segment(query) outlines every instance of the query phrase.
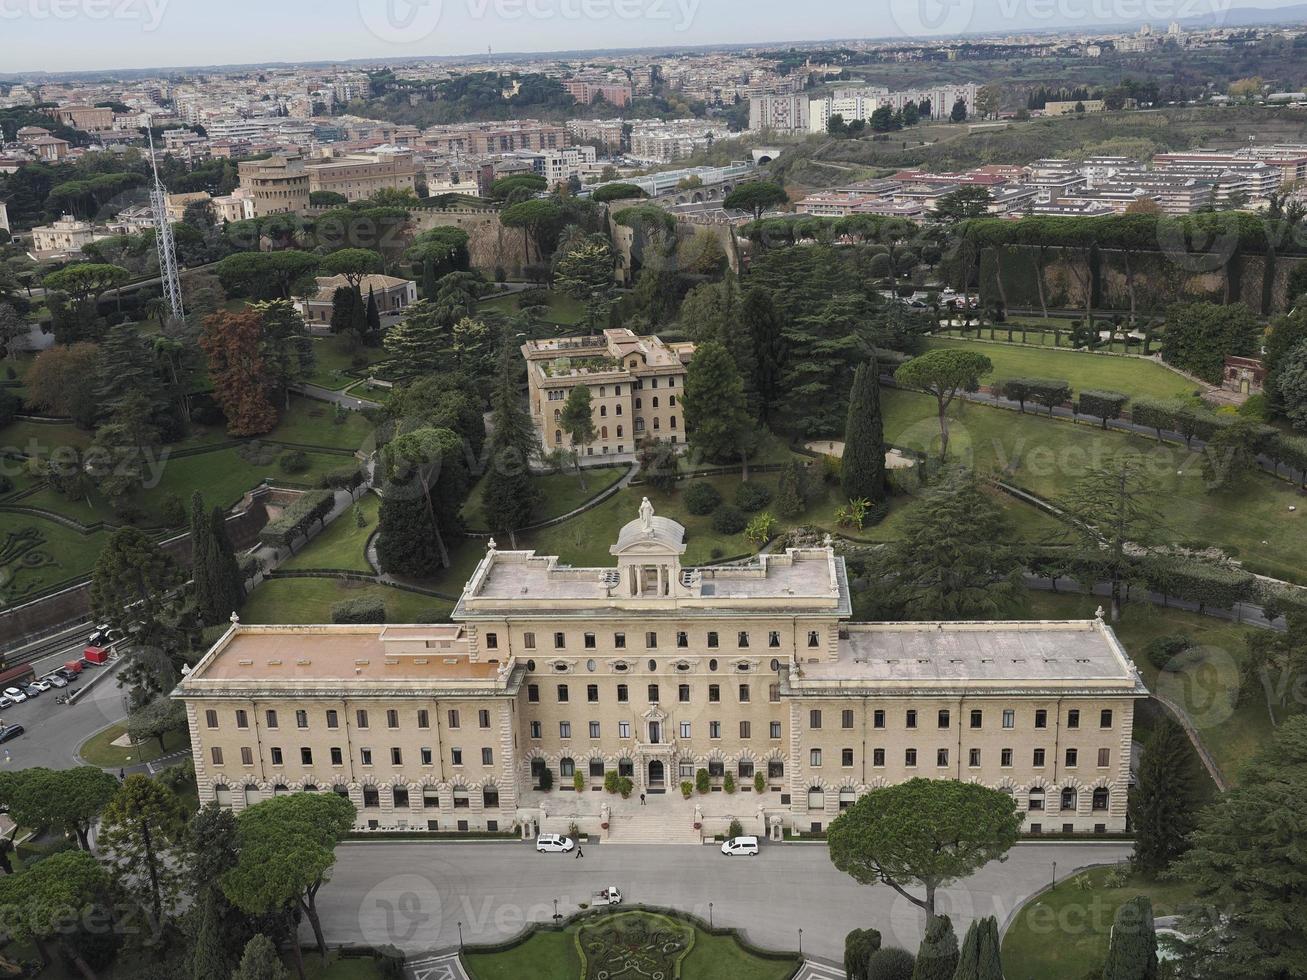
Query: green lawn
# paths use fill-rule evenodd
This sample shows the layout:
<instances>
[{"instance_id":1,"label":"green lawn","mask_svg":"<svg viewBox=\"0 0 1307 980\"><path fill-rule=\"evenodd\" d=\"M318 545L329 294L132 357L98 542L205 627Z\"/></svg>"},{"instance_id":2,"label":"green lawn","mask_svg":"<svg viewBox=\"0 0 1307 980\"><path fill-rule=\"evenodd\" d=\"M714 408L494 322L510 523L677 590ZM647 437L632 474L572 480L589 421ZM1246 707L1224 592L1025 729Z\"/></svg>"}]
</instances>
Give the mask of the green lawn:
<instances>
[{"instance_id":1,"label":"green lawn","mask_svg":"<svg viewBox=\"0 0 1307 980\"><path fill-rule=\"evenodd\" d=\"M8 604L47 587L89 574L108 536L104 531L84 534L37 515L3 511L0 515L0 547L4 544L10 534L20 534L28 529L37 531L41 539L27 555L0 567L0 604Z\"/></svg>"},{"instance_id":2,"label":"green lawn","mask_svg":"<svg viewBox=\"0 0 1307 980\"><path fill-rule=\"evenodd\" d=\"M165 737L166 751L161 751L157 740L151 740L125 749L110 744L126 732L125 724L120 723L109 726L90 738L79 747L78 752L87 764L105 768L112 768L152 761L162 756L189 747L189 735L184 732L174 732Z\"/></svg>"},{"instance_id":3,"label":"green lawn","mask_svg":"<svg viewBox=\"0 0 1307 980\"><path fill-rule=\"evenodd\" d=\"M1194 383L1158 364L1136 358L1033 346L1025 347L948 337L927 339L930 348L956 348L983 353L994 363L994 372L983 380L991 385L1014 378L1042 378L1068 380L1076 392L1087 389L1117 391L1130 395L1164 399L1191 394L1196 387ZM995 335L1001 339L1006 338L1006 330Z\"/></svg>"},{"instance_id":4,"label":"green lawn","mask_svg":"<svg viewBox=\"0 0 1307 980\"><path fill-rule=\"evenodd\" d=\"M1134 876L1122 887L1109 887L1104 883L1111 869L1100 868L1088 870L1059 883L1054 890L1043 893L1021 910L1004 936L1002 946L1003 969L1007 980L1076 980L1099 975L1106 957L1111 927L1117 908L1130 898L1142 894L1151 898L1154 916L1174 914L1193 898L1191 886L1181 883L1161 883ZM1079 887L1083 880L1089 887Z\"/></svg>"},{"instance_id":5,"label":"green lawn","mask_svg":"<svg viewBox=\"0 0 1307 980\"><path fill-rule=\"evenodd\" d=\"M1307 512L1295 487L1261 472L1250 476L1245 485L1216 493L1206 492L1199 456L1180 445L1159 444L1155 440L1044 417L958 401L950 410L950 459L969 459L980 473L1003 473L1009 482L1050 500L1062 495L1096 462L1127 451L1144 454L1157 485L1156 503L1163 516L1163 535L1169 540L1199 547L1220 546L1244 562L1251 570L1291 580L1307 581L1301 557L1307 549ZM937 452L939 432L934 398L919 393L888 389L883 394L886 440L894 445Z\"/></svg>"},{"instance_id":6,"label":"green lawn","mask_svg":"<svg viewBox=\"0 0 1307 980\"><path fill-rule=\"evenodd\" d=\"M547 292L548 306L533 308L533 315L542 320L561 325L575 325L585 319L585 305L565 294L551 290ZM520 312L520 293L514 293L482 301L480 307L482 311L510 314Z\"/></svg>"},{"instance_id":7,"label":"green lawn","mask_svg":"<svg viewBox=\"0 0 1307 980\"><path fill-rule=\"evenodd\" d=\"M311 383L327 389L340 390L357 381L357 377L345 372L354 369L354 361L361 357L370 365L385 359L387 355L383 348L355 347L352 351L346 337L342 335L333 335L325 337L316 337L312 340L315 359L314 371L307 380Z\"/></svg>"},{"instance_id":8,"label":"green lawn","mask_svg":"<svg viewBox=\"0 0 1307 980\"><path fill-rule=\"evenodd\" d=\"M492 953L463 953L462 962L473 980L518 980L527 976L537 980L589 980L610 975L605 968L613 966L596 958L583 966L577 947L577 932L581 933L587 944L596 936L603 935L608 922L647 917L654 922L668 922L663 917L637 912L619 912L611 918L607 916L572 924L560 931L540 930L525 942L511 949ZM685 980L784 980L793 975L797 958L767 959L754 955L740 946L732 935L717 936L678 920L667 924L667 928L693 931L692 945L681 962L677 975ZM648 975L645 970L652 970L654 960L636 955L644 969L634 968L631 976ZM613 971L612 976L624 975Z\"/></svg>"},{"instance_id":9,"label":"green lawn","mask_svg":"<svg viewBox=\"0 0 1307 980\"><path fill-rule=\"evenodd\" d=\"M315 952L304 952L304 961L306 980L382 980L385 976L378 961L369 958L357 957L341 957L336 953L330 953L325 967ZM291 970L293 976L293 966L287 966Z\"/></svg>"},{"instance_id":10,"label":"green lawn","mask_svg":"<svg viewBox=\"0 0 1307 980\"><path fill-rule=\"evenodd\" d=\"M294 578L266 580L251 593L240 613L243 622L257 624L326 624L331 622L331 606L342 599L380 595L385 602L388 621L399 623L445 622L452 610L452 604L435 598L380 584L327 578Z\"/></svg>"},{"instance_id":11,"label":"green lawn","mask_svg":"<svg viewBox=\"0 0 1307 980\"><path fill-rule=\"evenodd\" d=\"M45 457L54 449L65 445L83 448L89 445L93 437L92 433L78 428L70 422L60 423L46 423L18 420L0 429L0 449Z\"/></svg>"},{"instance_id":12,"label":"green lawn","mask_svg":"<svg viewBox=\"0 0 1307 980\"><path fill-rule=\"evenodd\" d=\"M585 489L575 472L541 474L534 477L532 482L541 490L541 499L532 515L532 522L542 522L570 512L616 483L628 471L626 466L588 468L584 470ZM482 498L488 477L483 477L472 489L461 511L464 522L470 530L484 530L485 523L482 511Z\"/></svg>"},{"instance_id":13,"label":"green lawn","mask_svg":"<svg viewBox=\"0 0 1307 980\"><path fill-rule=\"evenodd\" d=\"M346 412L343 422L336 422L334 406L329 403L292 395L289 406L283 412L276 428L262 438L270 441L348 450L352 451L371 444L374 428L371 422L359 412Z\"/></svg>"},{"instance_id":14,"label":"green lawn","mask_svg":"<svg viewBox=\"0 0 1307 980\"><path fill-rule=\"evenodd\" d=\"M1114 625L1115 632L1135 662L1149 691L1160 691L1190 712L1204 744L1227 780L1237 783L1239 771L1257 749L1269 742L1273 730L1265 702L1257 696L1229 709L1239 669L1247 657L1246 639L1256 628L1179 610L1140 602L1127 604L1120 622ZM1159 671L1150 664L1144 652L1147 642L1159 635L1186 632L1199 648L1182 673L1170 673L1159 682ZM1092 618L1103 597L1030 592L1030 618Z\"/></svg>"},{"instance_id":15,"label":"green lawn","mask_svg":"<svg viewBox=\"0 0 1307 980\"><path fill-rule=\"evenodd\" d=\"M281 566L285 570L324 568L366 572L371 573L372 569L366 558L365 547L370 535L376 530L380 499L377 495L369 493L363 496L355 506L364 515L365 525L359 528L354 509L344 512L306 546Z\"/></svg>"}]
</instances>

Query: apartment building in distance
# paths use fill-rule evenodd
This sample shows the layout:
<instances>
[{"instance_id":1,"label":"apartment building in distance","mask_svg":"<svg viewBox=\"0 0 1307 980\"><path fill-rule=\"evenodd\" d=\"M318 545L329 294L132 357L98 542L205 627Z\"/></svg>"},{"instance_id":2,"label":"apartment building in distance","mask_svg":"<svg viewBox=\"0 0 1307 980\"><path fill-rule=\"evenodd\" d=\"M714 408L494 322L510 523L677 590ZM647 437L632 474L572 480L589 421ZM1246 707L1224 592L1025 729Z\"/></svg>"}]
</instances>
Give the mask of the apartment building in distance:
<instances>
[{"instance_id":1,"label":"apartment building in distance","mask_svg":"<svg viewBox=\"0 0 1307 980\"><path fill-rule=\"evenodd\" d=\"M279 154L265 159L239 162L238 167L241 187L248 192L253 202L254 217L260 218L275 214L300 213L308 207L310 179L302 156L298 154Z\"/></svg>"},{"instance_id":2,"label":"apartment building in distance","mask_svg":"<svg viewBox=\"0 0 1307 980\"><path fill-rule=\"evenodd\" d=\"M417 171L412 151L389 147L384 147L367 153L352 153L344 156L306 162L304 168L308 175L310 193L322 191L341 194L349 201L364 200L381 190L388 189L415 193Z\"/></svg>"},{"instance_id":3,"label":"apartment building in distance","mask_svg":"<svg viewBox=\"0 0 1307 980\"><path fill-rule=\"evenodd\" d=\"M685 431L679 398L684 389L687 366L695 346L690 343L666 343L656 336L640 337L627 328L606 329L601 336L560 338L528 341L521 350L527 362L528 392L531 415L545 451L574 448L587 457L607 457L633 454L645 441L665 441L675 445L685 443ZM590 392L596 439L591 445L576 448L561 425L561 411L572 389L584 384Z\"/></svg>"},{"instance_id":4,"label":"apartment building in distance","mask_svg":"<svg viewBox=\"0 0 1307 980\"><path fill-rule=\"evenodd\" d=\"M761 95L750 100L749 130L753 131L804 132L809 131L810 109L810 98L799 92L798 94L781 94Z\"/></svg>"},{"instance_id":5,"label":"apartment building in distance","mask_svg":"<svg viewBox=\"0 0 1307 980\"><path fill-rule=\"evenodd\" d=\"M108 131L114 129L114 112L113 108L68 104L52 110L53 115L61 124L74 129L90 132Z\"/></svg>"},{"instance_id":6,"label":"apartment building in distance","mask_svg":"<svg viewBox=\"0 0 1307 980\"><path fill-rule=\"evenodd\" d=\"M1148 695L1137 671L1104 621L852 623L848 573L829 543L771 553L734 566L684 567L685 527L657 514L646 499L609 548L612 564L581 569L530 551L501 551L493 540L463 590L449 624L388 626L231 626L171 694L185 703L200 799L239 808L288 792L335 792L352 800L364 830L566 830L570 825L618 839L639 805L602 792L605 775L616 772L632 784L684 839L724 832L732 814L752 833L819 832L868 790L916 777L976 782L1012 794L1030 832L1110 833L1125 829L1135 699ZM712 792L683 802L679 787L706 770Z\"/></svg>"},{"instance_id":7,"label":"apartment building in distance","mask_svg":"<svg viewBox=\"0 0 1307 980\"><path fill-rule=\"evenodd\" d=\"M377 302L379 313L384 317L397 315L417 300L417 286L414 281L380 274L362 276L359 283L359 291L365 302L371 294ZM346 276L316 277L316 291L313 296L295 299L294 305L308 326L312 327L330 324L335 294L338 289L350 286Z\"/></svg>"},{"instance_id":8,"label":"apartment building in distance","mask_svg":"<svg viewBox=\"0 0 1307 980\"><path fill-rule=\"evenodd\" d=\"M632 101L632 86L628 83L618 83L605 80L577 79L566 79L561 82L563 88L580 104L589 105L599 98L616 107L623 108Z\"/></svg>"}]
</instances>

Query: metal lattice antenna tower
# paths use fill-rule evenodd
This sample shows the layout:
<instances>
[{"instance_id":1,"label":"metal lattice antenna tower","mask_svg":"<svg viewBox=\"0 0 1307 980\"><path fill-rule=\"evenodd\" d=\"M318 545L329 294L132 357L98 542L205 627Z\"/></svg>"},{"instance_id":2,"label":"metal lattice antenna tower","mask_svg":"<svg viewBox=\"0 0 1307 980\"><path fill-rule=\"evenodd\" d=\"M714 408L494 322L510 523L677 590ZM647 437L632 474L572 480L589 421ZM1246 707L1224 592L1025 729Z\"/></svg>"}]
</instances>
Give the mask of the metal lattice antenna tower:
<instances>
[{"instance_id":1,"label":"metal lattice antenna tower","mask_svg":"<svg viewBox=\"0 0 1307 980\"><path fill-rule=\"evenodd\" d=\"M149 195L154 219L160 276L165 298L168 304L171 319L178 323L184 322L184 311L172 230L167 208L167 192L159 177L153 139L151 119L147 128L151 164L153 173L153 184Z\"/></svg>"}]
</instances>

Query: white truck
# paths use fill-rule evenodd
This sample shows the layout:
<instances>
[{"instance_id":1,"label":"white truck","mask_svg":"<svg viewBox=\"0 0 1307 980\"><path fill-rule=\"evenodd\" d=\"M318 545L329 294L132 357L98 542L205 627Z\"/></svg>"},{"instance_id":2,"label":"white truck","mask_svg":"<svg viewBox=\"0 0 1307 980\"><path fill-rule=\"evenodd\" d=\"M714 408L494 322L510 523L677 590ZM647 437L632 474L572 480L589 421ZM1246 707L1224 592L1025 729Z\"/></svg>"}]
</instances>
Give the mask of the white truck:
<instances>
[{"instance_id":1,"label":"white truck","mask_svg":"<svg viewBox=\"0 0 1307 980\"><path fill-rule=\"evenodd\" d=\"M622 896L619 890L616 886L611 886L603 890L594 894L591 902L592 906L617 905L622 904Z\"/></svg>"}]
</instances>

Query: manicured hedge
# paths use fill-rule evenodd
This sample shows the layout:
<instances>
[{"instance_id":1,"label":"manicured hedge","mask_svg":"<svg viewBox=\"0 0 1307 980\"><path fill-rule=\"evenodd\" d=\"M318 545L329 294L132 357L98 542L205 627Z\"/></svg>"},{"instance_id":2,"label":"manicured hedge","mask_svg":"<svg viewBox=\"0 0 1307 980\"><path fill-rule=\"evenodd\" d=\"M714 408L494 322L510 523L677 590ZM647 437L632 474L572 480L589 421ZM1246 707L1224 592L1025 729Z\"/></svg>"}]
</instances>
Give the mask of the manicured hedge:
<instances>
[{"instance_id":1,"label":"manicured hedge","mask_svg":"<svg viewBox=\"0 0 1307 980\"><path fill-rule=\"evenodd\" d=\"M297 538L308 531L314 523L322 523L333 508L335 499L334 493L328 490L312 490L305 493L287 507L280 516L266 525L260 533L259 538L262 543L275 547L287 546Z\"/></svg>"}]
</instances>

